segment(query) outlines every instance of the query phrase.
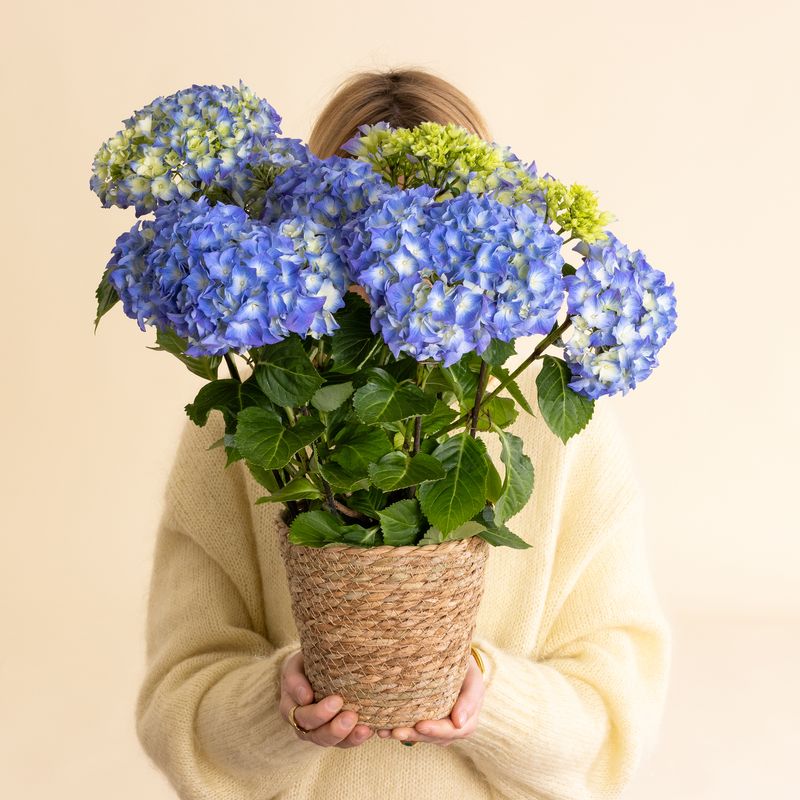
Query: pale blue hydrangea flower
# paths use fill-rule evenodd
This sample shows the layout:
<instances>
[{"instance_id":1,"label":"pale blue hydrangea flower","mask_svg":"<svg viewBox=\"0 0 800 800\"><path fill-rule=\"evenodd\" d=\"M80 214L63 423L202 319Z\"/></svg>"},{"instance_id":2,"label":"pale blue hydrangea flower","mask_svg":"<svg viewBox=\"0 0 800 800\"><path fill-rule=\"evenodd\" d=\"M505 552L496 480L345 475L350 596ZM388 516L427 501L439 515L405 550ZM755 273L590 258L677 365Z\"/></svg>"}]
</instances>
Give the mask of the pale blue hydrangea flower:
<instances>
[{"instance_id":1,"label":"pale blue hydrangea flower","mask_svg":"<svg viewBox=\"0 0 800 800\"><path fill-rule=\"evenodd\" d=\"M507 342L517 337L550 332L563 300L561 240L528 205L506 206L491 195L480 196L467 192L443 201L435 201L436 188L423 186L407 190L396 188L384 195L380 202L343 226L343 255L356 282L365 288L373 309L372 330L381 334L395 356L405 351L418 360L432 359L450 366L468 352L482 353L494 338Z\"/></svg>"},{"instance_id":2,"label":"pale blue hydrangea flower","mask_svg":"<svg viewBox=\"0 0 800 800\"><path fill-rule=\"evenodd\" d=\"M564 356L573 376L569 387L591 398L627 392L647 377L658 364L657 353L676 328L676 306L673 283L666 284L664 273L652 267L640 250L632 252L609 230L608 239L592 245L581 242L573 248L585 257L574 275L565 276L564 281L567 288L567 312L572 322L571 330L559 343L564 346Z\"/></svg>"},{"instance_id":3,"label":"pale blue hydrangea flower","mask_svg":"<svg viewBox=\"0 0 800 800\"><path fill-rule=\"evenodd\" d=\"M220 203L212 206L204 196L197 201L185 200L158 206L153 220L141 220L117 239L109 265L109 280L120 296L126 316L136 319L142 331L148 324L160 329L172 329L190 342L187 355L220 355L231 350L243 354L250 348L279 341L291 333L318 338L338 328L333 314L344 305L343 297L348 285L345 267L330 247L324 227L305 217L286 217L269 226L250 219L239 206Z\"/></svg>"}]
</instances>

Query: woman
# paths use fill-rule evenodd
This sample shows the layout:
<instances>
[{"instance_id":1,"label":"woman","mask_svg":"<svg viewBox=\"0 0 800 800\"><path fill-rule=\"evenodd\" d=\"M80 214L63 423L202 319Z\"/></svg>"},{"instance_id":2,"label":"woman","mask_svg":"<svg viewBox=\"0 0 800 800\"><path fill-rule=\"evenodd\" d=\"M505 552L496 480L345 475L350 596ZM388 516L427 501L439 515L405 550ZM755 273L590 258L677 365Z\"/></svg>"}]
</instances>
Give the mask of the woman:
<instances>
[{"instance_id":1,"label":"woman","mask_svg":"<svg viewBox=\"0 0 800 800\"><path fill-rule=\"evenodd\" d=\"M254 504L263 491L239 460L225 469L223 448L207 450L223 433L222 417L216 411L203 429L187 421L165 491L165 506L155 546L147 621L147 665L136 708L137 732L143 748L183 799L347 798L351 800L414 798L602 798L617 796L655 742L667 684L671 635L652 585L645 546L642 491L614 412L601 398L587 427L564 445L538 416L521 415L510 430L524 439L537 476L533 499L513 520L513 529L533 546L527 550L492 548L474 641L486 670L471 662L461 694L449 718L375 734L332 696L316 703L302 669L302 657L278 545L278 505ZM364 122L409 127L425 120L457 123L489 140L488 129L472 103L448 82L419 69L355 74L339 88L316 122L308 144L319 156L347 155L338 149ZM535 366L522 374L522 390L534 397ZM495 437L485 438L490 454L500 463ZM410 750L400 741L420 743Z\"/></svg>"}]
</instances>

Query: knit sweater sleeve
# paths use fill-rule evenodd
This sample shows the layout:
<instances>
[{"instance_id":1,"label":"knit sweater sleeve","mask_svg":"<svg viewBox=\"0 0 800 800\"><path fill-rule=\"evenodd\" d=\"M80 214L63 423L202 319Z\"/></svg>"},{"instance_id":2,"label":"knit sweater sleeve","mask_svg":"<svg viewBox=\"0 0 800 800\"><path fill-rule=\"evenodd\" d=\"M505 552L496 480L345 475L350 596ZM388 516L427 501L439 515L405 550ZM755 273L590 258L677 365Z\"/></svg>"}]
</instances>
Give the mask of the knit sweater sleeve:
<instances>
[{"instance_id":1,"label":"knit sweater sleeve","mask_svg":"<svg viewBox=\"0 0 800 800\"><path fill-rule=\"evenodd\" d=\"M671 647L671 631L657 599L648 566L644 532L644 501L629 451L615 414L599 400L589 425L565 446L561 509L558 534L537 650L528 654L511 653L486 638L474 638L487 657L486 689L476 732L452 746L468 757L502 797L589 800L619 797L642 759L655 745L667 687Z\"/></svg>"},{"instance_id":2,"label":"knit sweater sleeve","mask_svg":"<svg viewBox=\"0 0 800 800\"><path fill-rule=\"evenodd\" d=\"M250 506L240 462L226 467L224 448L206 449L224 433L220 415L214 411L204 429L187 422L166 485L163 510L154 550L146 622L146 668L136 704L136 730L144 750L182 798L224 800L274 795L287 785L320 754L322 748L298 738L279 712L280 670L284 657L300 646L297 640L276 648L268 639L264 620L261 579L256 557Z\"/></svg>"}]
</instances>

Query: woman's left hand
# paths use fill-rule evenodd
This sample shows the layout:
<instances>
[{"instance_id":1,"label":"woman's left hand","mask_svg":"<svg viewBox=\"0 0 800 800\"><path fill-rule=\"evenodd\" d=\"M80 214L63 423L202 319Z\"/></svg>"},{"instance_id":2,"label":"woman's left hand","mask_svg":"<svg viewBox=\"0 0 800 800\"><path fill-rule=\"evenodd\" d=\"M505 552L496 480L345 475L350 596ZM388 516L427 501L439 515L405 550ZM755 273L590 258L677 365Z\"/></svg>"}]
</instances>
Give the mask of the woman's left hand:
<instances>
[{"instance_id":1,"label":"woman's left hand","mask_svg":"<svg viewBox=\"0 0 800 800\"><path fill-rule=\"evenodd\" d=\"M402 741L431 743L446 747L457 739L466 738L475 730L485 691L483 675L474 658L470 658L466 676L459 695L449 717L436 720L425 720L417 722L414 727L401 727L390 729L380 729L377 734L382 738L392 738Z\"/></svg>"}]
</instances>

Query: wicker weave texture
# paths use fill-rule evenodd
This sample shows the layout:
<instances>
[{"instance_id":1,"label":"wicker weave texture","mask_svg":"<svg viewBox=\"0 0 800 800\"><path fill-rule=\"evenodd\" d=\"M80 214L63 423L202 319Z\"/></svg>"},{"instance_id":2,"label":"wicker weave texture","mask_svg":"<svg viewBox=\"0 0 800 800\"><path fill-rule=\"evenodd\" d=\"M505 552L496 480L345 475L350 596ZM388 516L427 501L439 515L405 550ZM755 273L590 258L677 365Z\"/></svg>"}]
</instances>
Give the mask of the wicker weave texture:
<instances>
[{"instance_id":1,"label":"wicker weave texture","mask_svg":"<svg viewBox=\"0 0 800 800\"><path fill-rule=\"evenodd\" d=\"M299 546L288 541L288 528L282 523L279 530L281 553L286 570L293 611L303 653L305 673L314 689L314 702L336 692L344 698L344 708L358 712L360 722L374 729L410 726L423 719L437 719L449 716L467 671L478 609L483 595L485 567L490 545L477 535L436 545L363 547L344 545L320 547Z\"/></svg>"}]
</instances>

